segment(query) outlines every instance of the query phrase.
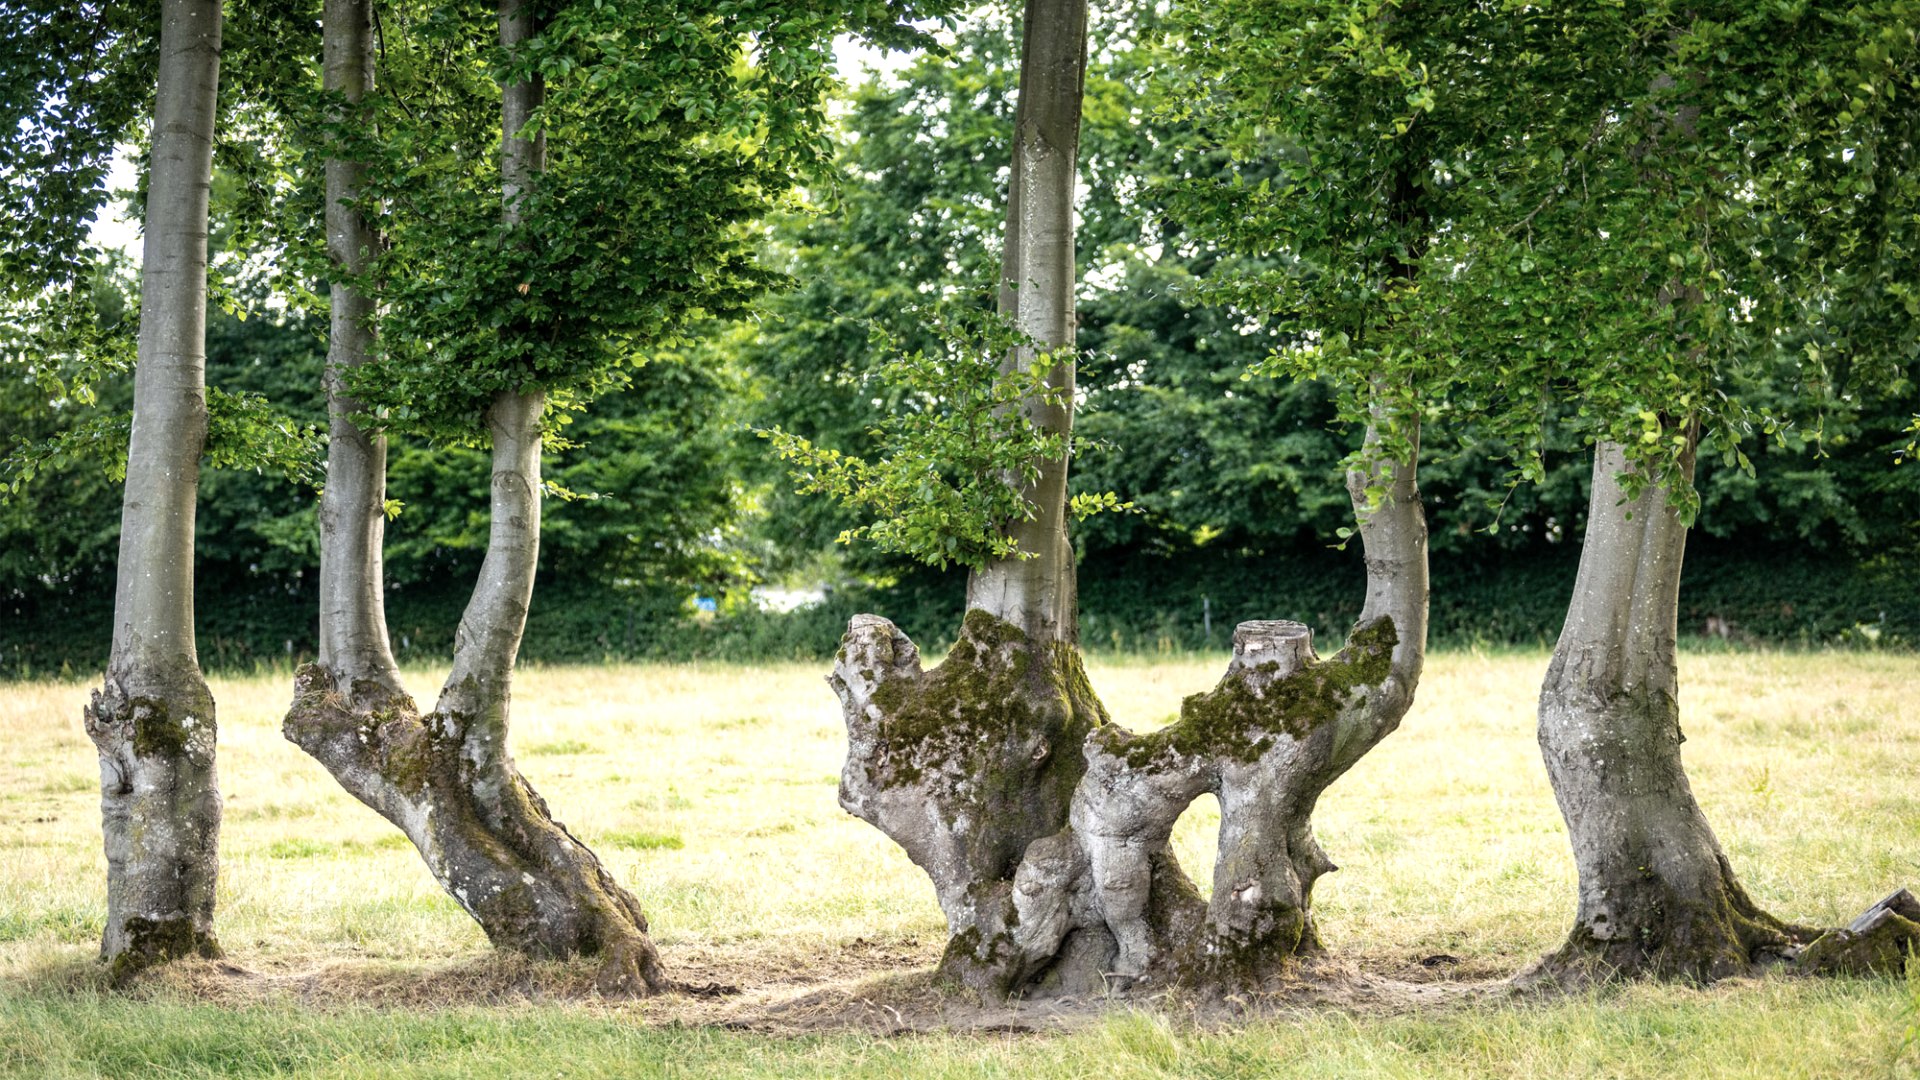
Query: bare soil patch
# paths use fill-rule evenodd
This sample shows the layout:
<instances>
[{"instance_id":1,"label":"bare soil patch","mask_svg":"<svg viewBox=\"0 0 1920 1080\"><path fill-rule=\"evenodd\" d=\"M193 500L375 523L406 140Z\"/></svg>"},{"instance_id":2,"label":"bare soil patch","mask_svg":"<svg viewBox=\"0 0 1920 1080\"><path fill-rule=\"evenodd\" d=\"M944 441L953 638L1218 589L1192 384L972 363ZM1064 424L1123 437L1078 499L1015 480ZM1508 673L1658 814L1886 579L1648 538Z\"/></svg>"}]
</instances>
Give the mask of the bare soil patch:
<instances>
[{"instance_id":1,"label":"bare soil patch","mask_svg":"<svg viewBox=\"0 0 1920 1080\"><path fill-rule=\"evenodd\" d=\"M1203 1029L1324 1011L1376 1016L1459 1008L1507 996L1511 965L1454 958L1377 955L1309 958L1258 991L1211 999L1175 991L993 1002L933 981L938 945L915 939L870 941L863 937L826 952L801 953L772 942L742 949L738 944L680 944L662 951L678 991L646 999L605 998L595 990L592 962L540 963L504 951L442 961L390 962L321 957L179 962L141 976L123 991L136 998L175 998L234 1008L293 1004L303 1008L427 1011L562 1004L654 1025L703 1026L773 1035L852 1033L884 1037L925 1033L1022 1034L1074 1030L1117 1011L1146 1011ZM41 969L26 977L34 989L80 991L105 988L99 965L79 960Z\"/></svg>"}]
</instances>

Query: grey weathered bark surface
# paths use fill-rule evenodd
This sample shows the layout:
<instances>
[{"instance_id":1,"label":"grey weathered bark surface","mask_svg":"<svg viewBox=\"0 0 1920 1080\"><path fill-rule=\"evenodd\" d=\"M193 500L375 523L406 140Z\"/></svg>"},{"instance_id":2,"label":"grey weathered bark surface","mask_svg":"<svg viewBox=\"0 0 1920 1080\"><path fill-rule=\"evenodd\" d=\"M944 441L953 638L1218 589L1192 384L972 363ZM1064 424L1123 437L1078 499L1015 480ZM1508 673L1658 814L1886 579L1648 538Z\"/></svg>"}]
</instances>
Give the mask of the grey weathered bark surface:
<instances>
[{"instance_id":1,"label":"grey weathered bark surface","mask_svg":"<svg viewBox=\"0 0 1920 1080\"><path fill-rule=\"evenodd\" d=\"M1050 369L1048 385L1059 392L1060 405L1035 400L1025 408L1030 421L1043 432L1071 434L1075 369L1072 354L1076 330L1074 198L1087 47L1087 6L1085 0L1029 0L1025 14L1022 57L1000 283L999 311L1042 351L1064 350ZM1067 524L1068 459L1064 457L1040 462L1038 479L1022 492L1033 508L1033 517L1013 524L1012 537L1031 558L998 560L969 576L966 605L1018 627L1034 642L1077 642L1077 588ZM1009 365L1031 365L1036 348L1021 348L1008 358Z\"/></svg>"},{"instance_id":2,"label":"grey weathered bark surface","mask_svg":"<svg viewBox=\"0 0 1920 1080\"><path fill-rule=\"evenodd\" d=\"M1067 457L1041 462L1038 480L1022 489L1033 518L1012 524L1011 535L1027 558L999 560L971 574L961 637L942 666L922 674L915 646L882 618L856 617L832 680L847 706L852 744L841 790L841 805L887 832L932 876L952 937L941 970L950 977L977 983L980 960L971 946L985 913L1003 904L1007 883L1030 843L1063 827L1084 763L1078 747L1106 715L1087 684L1077 646L1077 605L1072 551L1067 534ZM1086 0L1028 0L1001 275L1000 309L1033 342L1006 357L1008 367L1031 365L1038 353L1062 350L1047 379L1066 399L1062 406L1030 401L1024 412L1041 431L1068 435L1072 424L1075 259L1073 205L1087 37ZM870 714L864 704L872 694L880 701Z\"/></svg>"},{"instance_id":3,"label":"grey weathered bark surface","mask_svg":"<svg viewBox=\"0 0 1920 1080\"><path fill-rule=\"evenodd\" d=\"M1895 908L1870 926L1831 933L1783 922L1761 909L1742 888L1690 788L1681 758L1676 647L1679 586L1687 529L1663 484L1648 483L1630 500L1620 481L1633 468L1621 446L1604 442L1596 448L1587 528L1573 598L1540 695L1538 737L1552 785L1570 836L1580 878L1575 926L1564 944L1523 976L1523 981L1571 984L1642 975L1709 981L1747 973L1763 961L1805 958L1807 970L1888 970L1899 943L1914 940L1914 911ZM1691 479L1692 454L1689 450L1684 479Z\"/></svg>"},{"instance_id":4,"label":"grey weathered bark surface","mask_svg":"<svg viewBox=\"0 0 1920 1080\"><path fill-rule=\"evenodd\" d=\"M329 487L342 478L352 487L323 542L337 545L337 587L323 589L322 640L334 646L301 672L284 734L326 765L346 789L406 832L441 885L479 922L495 945L543 958L601 956L600 990L613 994L647 994L667 987L640 904L561 823L518 771L508 747L511 678L534 585L540 534L542 393L500 393L487 412L492 461L489 544L478 579L456 634L454 666L433 712L423 718L399 685L378 604L382 584L378 548L384 456L346 420L351 405L338 412L330 452L347 451L329 464ZM543 141L517 136L541 100L536 82L504 86L502 167L506 221L520 221L519 198L544 166ZM503 0L499 9L502 47L512 50L536 32L524 0ZM364 0L329 0L341 16L341 48L365 57ZM364 321L346 325L346 343L336 336L336 351L363 342ZM343 235L365 225L344 221ZM329 26L329 78L334 38Z\"/></svg>"},{"instance_id":5,"label":"grey weathered bark surface","mask_svg":"<svg viewBox=\"0 0 1920 1080\"><path fill-rule=\"evenodd\" d=\"M108 880L108 911L101 952L121 976L170 957L219 954L213 926L221 802L216 778L214 702L197 664L194 624L194 533L199 464L208 428L204 379L208 211L222 25L221 0L166 0L160 7L162 23L142 261L140 330L118 565L112 646L106 677L85 711L85 726L99 753Z\"/></svg>"}]
</instances>

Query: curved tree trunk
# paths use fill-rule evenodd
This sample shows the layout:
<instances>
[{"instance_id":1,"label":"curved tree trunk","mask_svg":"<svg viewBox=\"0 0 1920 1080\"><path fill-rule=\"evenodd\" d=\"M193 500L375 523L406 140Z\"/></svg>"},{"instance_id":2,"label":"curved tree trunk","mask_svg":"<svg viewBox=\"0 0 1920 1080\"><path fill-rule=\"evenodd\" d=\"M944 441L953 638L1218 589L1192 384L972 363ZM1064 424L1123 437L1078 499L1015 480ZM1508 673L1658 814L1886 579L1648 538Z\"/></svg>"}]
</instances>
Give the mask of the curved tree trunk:
<instances>
[{"instance_id":1,"label":"curved tree trunk","mask_svg":"<svg viewBox=\"0 0 1920 1080\"><path fill-rule=\"evenodd\" d=\"M1522 978L1576 985L1608 978L1647 975L1708 981L1749 972L1763 960L1802 958L1808 970L1898 970L1904 942L1915 941L1920 908L1897 892L1847 929L1830 933L1785 923L1760 909L1742 888L1692 793L1681 761L1676 644L1679 582L1687 530L1663 485L1650 484L1628 500L1619 479L1632 468L1622 446L1604 442L1596 448L1587 530L1573 598L1538 702L1539 743L1569 833L1580 878L1576 923L1566 942Z\"/></svg>"},{"instance_id":2,"label":"curved tree trunk","mask_svg":"<svg viewBox=\"0 0 1920 1080\"><path fill-rule=\"evenodd\" d=\"M322 509L323 547L321 659L301 671L284 734L326 766L345 788L406 832L441 885L480 923L493 944L542 958L603 956L599 987L609 994L651 993L667 986L639 904L552 814L515 766L507 745L511 678L539 562L542 393L501 393L487 413L492 462L490 546L457 634L454 666L433 713L423 718L403 690L390 652L381 604L380 536L384 497L384 442L353 427L354 404L340 394L339 367L365 360L370 304L338 284L329 377L331 429L328 498ZM328 80L353 99L364 91L371 56L367 0L329 0ZM535 83L505 87L502 152L507 221L518 222L517 198L543 166L542 140L516 136L540 101ZM364 221L346 205L358 168L336 161L330 165L329 233L353 253L365 252L373 239ZM502 46L514 49L534 32L520 0L504 0L500 7ZM333 195L336 174L344 194Z\"/></svg>"},{"instance_id":3,"label":"curved tree trunk","mask_svg":"<svg viewBox=\"0 0 1920 1080\"><path fill-rule=\"evenodd\" d=\"M121 977L159 960L188 955L218 956L213 920L221 803L215 770L215 704L198 667L194 628L194 533L199 464L207 429L204 371L208 209L223 13L219 0L166 0L161 6L162 27L142 265L140 329L116 587L114 634L106 678L85 711L85 726L99 752L109 905L101 952Z\"/></svg>"}]
</instances>

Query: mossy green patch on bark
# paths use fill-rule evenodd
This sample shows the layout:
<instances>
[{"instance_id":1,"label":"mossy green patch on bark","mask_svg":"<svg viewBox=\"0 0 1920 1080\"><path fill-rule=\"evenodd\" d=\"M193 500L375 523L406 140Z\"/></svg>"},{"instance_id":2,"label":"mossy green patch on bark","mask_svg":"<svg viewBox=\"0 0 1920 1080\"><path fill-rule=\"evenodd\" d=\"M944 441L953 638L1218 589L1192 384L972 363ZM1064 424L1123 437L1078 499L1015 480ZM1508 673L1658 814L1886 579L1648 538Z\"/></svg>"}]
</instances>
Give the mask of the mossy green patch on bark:
<instances>
[{"instance_id":1,"label":"mossy green patch on bark","mask_svg":"<svg viewBox=\"0 0 1920 1080\"><path fill-rule=\"evenodd\" d=\"M1065 643L1032 644L1018 627L979 610L968 611L960 636L941 665L920 678L887 680L874 689L873 700L879 711L883 755L864 764L873 778L884 785L917 784L928 769L949 772L990 790L1022 786L1041 762L1070 755L1056 754L1059 744L1076 742L1104 719L1077 651ZM1005 752L1008 742L1032 741L1036 746L1016 755ZM1068 793L1079 775L1076 769L1064 787Z\"/></svg>"},{"instance_id":2,"label":"mossy green patch on bark","mask_svg":"<svg viewBox=\"0 0 1920 1080\"><path fill-rule=\"evenodd\" d=\"M196 700L170 702L157 696L138 696L128 699L125 706L130 722L132 750L138 757L180 758L193 749L194 736L193 727L197 725L213 726L213 705L210 694L192 695Z\"/></svg>"},{"instance_id":3,"label":"mossy green patch on bark","mask_svg":"<svg viewBox=\"0 0 1920 1080\"><path fill-rule=\"evenodd\" d=\"M1870 929L1858 932L1847 929L1836 929L1822 935L1804 949L1797 960L1801 970L1814 974L1901 975L1911 957L1920 956L1920 923L1891 913Z\"/></svg>"},{"instance_id":4,"label":"mossy green patch on bark","mask_svg":"<svg viewBox=\"0 0 1920 1080\"><path fill-rule=\"evenodd\" d=\"M147 968L169 960L193 957L216 959L223 955L212 933L199 931L190 918L182 917L155 920L136 916L124 920L123 927L126 937L126 947L116 954L107 958L111 983L120 985Z\"/></svg>"},{"instance_id":5,"label":"mossy green patch on bark","mask_svg":"<svg viewBox=\"0 0 1920 1080\"><path fill-rule=\"evenodd\" d=\"M1229 674L1214 690L1185 698L1179 721L1156 732L1138 736L1113 727L1100 733L1101 748L1137 769L1166 765L1179 758L1222 756L1240 762L1252 762L1272 748L1275 737L1284 734L1298 741L1337 717L1356 688L1378 685L1388 677L1397 637L1391 617L1382 617L1355 629L1341 652L1327 661L1310 660L1297 670L1257 687L1249 676L1274 674L1276 662Z\"/></svg>"},{"instance_id":6,"label":"mossy green patch on bark","mask_svg":"<svg viewBox=\"0 0 1920 1080\"><path fill-rule=\"evenodd\" d=\"M1757 962L1790 954L1794 945L1810 935L1802 928L1791 927L1759 909L1743 891L1722 858L1722 881L1704 895L1680 896L1647 867L1641 867L1634 886L1621 885L1611 890L1619 927L1603 938L1587 923L1579 923L1559 949L1544 959L1530 978L1578 985L1640 976L1704 984L1748 973Z\"/></svg>"}]
</instances>

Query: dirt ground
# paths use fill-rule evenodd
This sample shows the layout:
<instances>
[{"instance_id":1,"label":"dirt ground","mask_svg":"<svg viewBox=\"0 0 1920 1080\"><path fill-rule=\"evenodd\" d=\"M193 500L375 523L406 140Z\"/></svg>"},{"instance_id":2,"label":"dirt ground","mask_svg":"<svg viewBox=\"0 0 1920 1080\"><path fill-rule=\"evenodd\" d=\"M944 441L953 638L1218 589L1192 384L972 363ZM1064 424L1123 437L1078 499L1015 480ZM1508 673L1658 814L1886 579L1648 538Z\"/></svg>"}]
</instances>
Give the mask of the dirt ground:
<instances>
[{"instance_id":1,"label":"dirt ground","mask_svg":"<svg viewBox=\"0 0 1920 1080\"><path fill-rule=\"evenodd\" d=\"M687 946L662 950L676 990L637 1001L604 998L595 991L592 962L540 963L502 952L445 963L400 964L329 960L307 965L292 959L255 967L229 961L186 961L143 975L124 990L133 996L184 999L230 1007L289 1003L312 1009L372 1008L416 1011L563 1003L652 1025L708 1026L777 1036L841 1032L888 1036L938 1031L1015 1034L1073 1030L1116 1010L1147 1010L1200 1028L1320 1010L1372 1016L1444 1010L1509 996L1509 971L1484 970L1450 955L1326 957L1305 960L1285 979L1252 992L1211 999L1168 990L1089 998L994 1002L936 984L932 976L939 949L932 942L856 940L827 955L785 955L779 949ZM85 961L41 970L27 980L45 989L100 986L99 966Z\"/></svg>"}]
</instances>

